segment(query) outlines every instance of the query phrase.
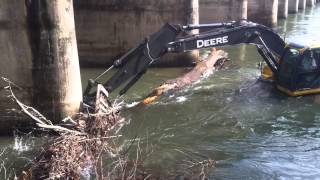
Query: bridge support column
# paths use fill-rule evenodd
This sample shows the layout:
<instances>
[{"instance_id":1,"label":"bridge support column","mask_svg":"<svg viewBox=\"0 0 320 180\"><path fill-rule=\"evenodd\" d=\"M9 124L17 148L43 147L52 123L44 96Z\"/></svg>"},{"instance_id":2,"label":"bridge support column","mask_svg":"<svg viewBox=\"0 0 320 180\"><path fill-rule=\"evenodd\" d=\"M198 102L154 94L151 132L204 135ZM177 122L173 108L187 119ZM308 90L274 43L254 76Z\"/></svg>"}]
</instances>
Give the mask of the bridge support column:
<instances>
[{"instance_id":1,"label":"bridge support column","mask_svg":"<svg viewBox=\"0 0 320 180\"><path fill-rule=\"evenodd\" d=\"M278 0L278 18L285 18L283 19L287 18L288 14L288 0Z\"/></svg>"},{"instance_id":2,"label":"bridge support column","mask_svg":"<svg viewBox=\"0 0 320 180\"><path fill-rule=\"evenodd\" d=\"M248 0L200 0L199 5L200 23L210 23L226 21L234 20L247 19L247 8Z\"/></svg>"},{"instance_id":3,"label":"bridge support column","mask_svg":"<svg viewBox=\"0 0 320 180\"><path fill-rule=\"evenodd\" d=\"M13 90L16 96L24 103L31 106L32 100L33 85L32 78L32 58L28 35L28 31L26 26L25 7L24 1L1 0L0 7L0 76L7 78L23 89L13 87ZM16 104L8 98L8 92L3 87L9 85L0 78L0 135L6 135L12 132L14 127L19 126L26 127L30 122L23 116L19 116L16 112L12 112L12 109L17 109Z\"/></svg>"},{"instance_id":4,"label":"bridge support column","mask_svg":"<svg viewBox=\"0 0 320 180\"><path fill-rule=\"evenodd\" d=\"M277 22L278 4L278 0L248 0L248 19L255 22L263 24L267 26L272 27L276 26Z\"/></svg>"},{"instance_id":5,"label":"bridge support column","mask_svg":"<svg viewBox=\"0 0 320 180\"><path fill-rule=\"evenodd\" d=\"M33 60L34 106L36 107L48 117L55 122L66 116L79 112L80 101L82 101L82 91L77 47L75 29L73 6L73 0L30 0L28 6L28 24L30 29Z\"/></svg>"},{"instance_id":6,"label":"bridge support column","mask_svg":"<svg viewBox=\"0 0 320 180\"><path fill-rule=\"evenodd\" d=\"M306 0L299 0L299 4L298 8L304 10L306 7Z\"/></svg>"},{"instance_id":7,"label":"bridge support column","mask_svg":"<svg viewBox=\"0 0 320 180\"><path fill-rule=\"evenodd\" d=\"M306 0L306 4L308 7L312 7L315 6L315 0Z\"/></svg>"},{"instance_id":8,"label":"bridge support column","mask_svg":"<svg viewBox=\"0 0 320 180\"><path fill-rule=\"evenodd\" d=\"M292 14L297 13L298 13L299 1L300 0L289 0L288 12L290 13L294 13Z\"/></svg>"},{"instance_id":9,"label":"bridge support column","mask_svg":"<svg viewBox=\"0 0 320 180\"><path fill-rule=\"evenodd\" d=\"M190 13L188 17L190 19L186 20L188 21L188 24L199 24L199 0L192 0L188 3L190 4L189 11ZM190 52L189 53L190 64L198 60L199 56L199 52L198 50L194 50ZM198 34L199 32L199 30L194 30L193 29L192 34Z\"/></svg>"},{"instance_id":10,"label":"bridge support column","mask_svg":"<svg viewBox=\"0 0 320 180\"><path fill-rule=\"evenodd\" d=\"M137 45L151 34L158 31L165 23L176 24L198 23L198 15L199 9L198 0L111 0L74 0L75 18L79 52L80 63L85 67L102 66L106 67L112 64L114 60L124 54L129 50ZM178 66L190 66L194 65L196 57L187 52L179 54L181 56L171 55L162 57L161 60L155 62L153 66L167 66L171 67Z\"/></svg>"}]
</instances>

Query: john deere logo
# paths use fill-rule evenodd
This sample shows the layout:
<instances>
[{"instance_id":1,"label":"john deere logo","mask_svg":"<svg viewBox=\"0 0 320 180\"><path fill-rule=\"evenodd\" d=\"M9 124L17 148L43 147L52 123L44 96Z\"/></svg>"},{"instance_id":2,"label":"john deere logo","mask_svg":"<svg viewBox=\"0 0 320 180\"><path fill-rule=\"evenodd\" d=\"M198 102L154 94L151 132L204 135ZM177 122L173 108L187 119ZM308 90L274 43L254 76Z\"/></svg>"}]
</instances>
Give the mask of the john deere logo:
<instances>
[{"instance_id":1,"label":"john deere logo","mask_svg":"<svg viewBox=\"0 0 320 180\"><path fill-rule=\"evenodd\" d=\"M221 44L225 44L229 42L228 40L228 36L224 36L222 37L215 38L204 40L197 40L197 48L201 48L205 47L216 46Z\"/></svg>"}]
</instances>

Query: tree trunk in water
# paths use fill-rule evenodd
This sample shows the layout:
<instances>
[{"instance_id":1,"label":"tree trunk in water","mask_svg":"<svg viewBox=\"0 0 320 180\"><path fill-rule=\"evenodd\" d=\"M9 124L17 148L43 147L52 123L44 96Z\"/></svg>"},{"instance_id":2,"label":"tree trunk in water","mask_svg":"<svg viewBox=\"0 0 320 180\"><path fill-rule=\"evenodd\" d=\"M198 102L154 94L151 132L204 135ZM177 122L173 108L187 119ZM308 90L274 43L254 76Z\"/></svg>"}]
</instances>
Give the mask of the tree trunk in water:
<instances>
[{"instance_id":1,"label":"tree trunk in water","mask_svg":"<svg viewBox=\"0 0 320 180\"><path fill-rule=\"evenodd\" d=\"M156 88L145 98L144 99L142 103L145 104L149 104L153 102L157 99L162 95L172 91L180 89L188 85L190 85L201 78L203 75L208 73L212 71L217 67L222 65L224 63L222 62L218 63L218 60L226 60L227 58L227 53L221 50L216 51L215 49L212 49L211 53L208 58L202 61L198 62L196 66L189 72L178 78L169 80L162 84Z\"/></svg>"},{"instance_id":2,"label":"tree trunk in water","mask_svg":"<svg viewBox=\"0 0 320 180\"><path fill-rule=\"evenodd\" d=\"M80 103L82 100L82 94L80 72L76 39L74 18L73 5L73 0L26 0L26 4L28 11L27 15L30 37L30 41L32 46L33 64L34 98L33 97L34 106L46 115L46 116L55 121L59 120L63 117L78 112Z\"/></svg>"}]
</instances>

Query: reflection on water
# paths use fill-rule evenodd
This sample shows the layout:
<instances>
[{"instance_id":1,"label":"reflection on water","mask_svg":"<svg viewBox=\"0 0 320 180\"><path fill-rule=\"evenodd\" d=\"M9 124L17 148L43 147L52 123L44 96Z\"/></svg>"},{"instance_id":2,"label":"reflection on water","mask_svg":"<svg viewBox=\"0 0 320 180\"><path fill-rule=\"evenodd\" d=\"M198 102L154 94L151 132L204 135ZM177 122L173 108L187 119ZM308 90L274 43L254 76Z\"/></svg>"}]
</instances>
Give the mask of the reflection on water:
<instances>
[{"instance_id":1,"label":"reflection on water","mask_svg":"<svg viewBox=\"0 0 320 180\"><path fill-rule=\"evenodd\" d=\"M286 34L287 40L290 42L298 42L303 44L307 44L315 40L319 42L320 40L319 31L320 27L320 23L319 21L320 17L319 8L319 3L317 6L312 8L308 8L303 12L301 12L297 14L290 14L287 20L281 20L278 22L279 26L278 25L278 30L282 35Z\"/></svg>"},{"instance_id":2,"label":"reflection on water","mask_svg":"<svg viewBox=\"0 0 320 180\"><path fill-rule=\"evenodd\" d=\"M259 75L257 63L263 59L258 55L255 47L245 45L225 48L232 60L232 64L228 69L217 72L212 76L184 90L178 92L172 96L164 97L154 104L143 107L138 107L127 110L123 115L132 122L123 129L124 140L139 137L141 146L152 147L153 152L146 162L148 168L155 170L165 170L179 169L186 160L196 159L198 160L210 158L217 161L216 167L210 173L211 179L315 179L320 177L320 112L318 111L320 104L314 101L314 96L293 98L285 96L274 89L272 85L256 81ZM319 39L320 20L320 6L313 9L308 9L296 15L289 15L288 21L279 21L278 31L291 42ZM183 73L184 69L167 68L169 69L150 69L147 73L127 94L126 101L131 102L140 99L150 92L152 88L168 79L176 77ZM84 83L88 77L93 77L102 69L82 69ZM13 148L14 139L10 138L1 138L1 147ZM17 156L18 152L13 151L11 156Z\"/></svg>"}]
</instances>

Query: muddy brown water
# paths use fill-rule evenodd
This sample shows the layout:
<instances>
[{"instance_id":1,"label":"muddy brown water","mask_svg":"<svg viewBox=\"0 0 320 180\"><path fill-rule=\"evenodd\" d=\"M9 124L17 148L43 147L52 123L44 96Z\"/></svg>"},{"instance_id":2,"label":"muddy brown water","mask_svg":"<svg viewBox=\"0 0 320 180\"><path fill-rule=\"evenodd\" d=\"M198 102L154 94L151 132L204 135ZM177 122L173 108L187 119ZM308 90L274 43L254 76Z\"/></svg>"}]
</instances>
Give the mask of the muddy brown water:
<instances>
[{"instance_id":1,"label":"muddy brown water","mask_svg":"<svg viewBox=\"0 0 320 180\"><path fill-rule=\"evenodd\" d=\"M123 134L122 141L127 142L135 138L139 139L140 145L145 148L152 147L153 153L145 162L146 168L159 173L164 171L179 170L191 160L199 161L210 158L216 160L216 167L209 172L210 179L320 179L320 102L317 103L315 96L300 97L296 98L288 97L278 92L269 84L256 81L260 73L256 63L262 60L253 46L240 45L240 46L224 48L232 60L232 64L228 69L217 72L213 75L173 95L164 97L152 105L130 109L124 112L124 117L131 122L124 127L121 133ZM320 5L296 14L291 14L287 20L280 20L277 30L291 42L307 42L314 39L320 41ZM170 68L160 69L150 69L147 73L125 96L126 103L130 104L146 95L156 86L168 79L176 77L184 72L184 69ZM10 153L4 154L0 157L11 163L10 168L21 165L34 155L33 150L36 139L29 140L27 143L10 137L0 137L0 149L6 148L10 149ZM83 86L89 77L93 77L104 69L82 69ZM137 143L133 143L133 150Z\"/></svg>"}]
</instances>

